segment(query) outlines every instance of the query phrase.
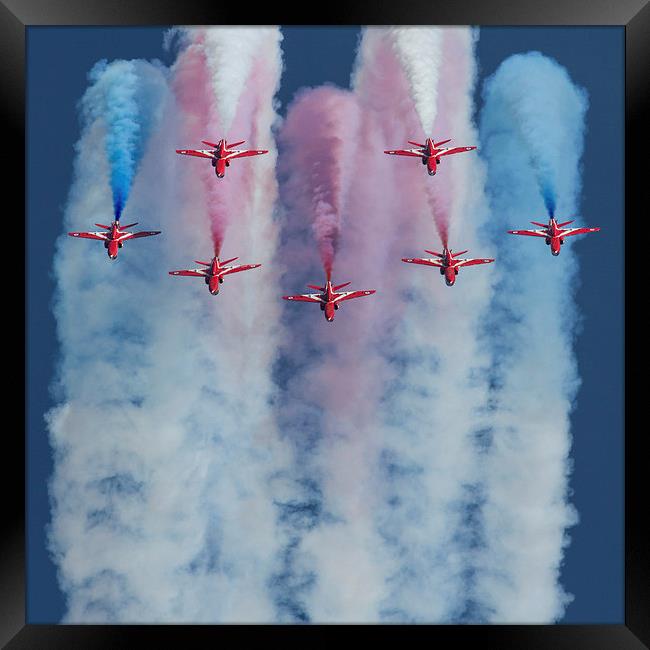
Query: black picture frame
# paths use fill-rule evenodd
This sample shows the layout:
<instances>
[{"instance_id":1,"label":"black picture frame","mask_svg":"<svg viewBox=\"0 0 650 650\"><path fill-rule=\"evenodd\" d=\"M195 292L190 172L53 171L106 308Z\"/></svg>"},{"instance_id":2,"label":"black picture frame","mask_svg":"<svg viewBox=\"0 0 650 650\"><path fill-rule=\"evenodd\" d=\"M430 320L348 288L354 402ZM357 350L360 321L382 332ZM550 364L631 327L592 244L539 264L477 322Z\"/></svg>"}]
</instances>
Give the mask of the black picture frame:
<instances>
[{"instance_id":1,"label":"black picture frame","mask_svg":"<svg viewBox=\"0 0 650 650\"><path fill-rule=\"evenodd\" d=\"M18 188L25 168L25 30L31 25L113 25L234 24L320 24L561 25L617 25L625 27L626 176L625 191L626 214L645 215L641 199L641 186L647 142L644 109L650 105L647 80L650 67L650 7L647 0L499 0L415 1L394 3L350 1L324 4L317 14L310 14L295 5L290 12L269 2L251 12L249 7L195 0L124 1L108 0L1 0L0 5L0 75L3 98L2 107L6 160L11 159L7 187ZM9 429L3 438L4 456L2 479L5 498L0 545L0 644L8 648L108 648L152 645L157 638L181 647L222 638L223 634L241 631L247 635L283 631L296 634L318 627L318 634L335 632L336 626L252 626L242 631L241 626L71 625L28 625L25 620L25 485L9 470L25 466L25 446L19 435ZM620 625L450 625L410 627L410 631L424 632L428 643L470 643L489 648L623 650L650 647L650 546L646 532L645 463L642 428L628 428L625 439L625 623ZM381 635L405 634L402 626L381 626ZM28 377L25 371L25 403L23 415L26 423ZM20 214L20 192L12 221ZM29 269L25 253L24 268Z\"/></svg>"}]
</instances>

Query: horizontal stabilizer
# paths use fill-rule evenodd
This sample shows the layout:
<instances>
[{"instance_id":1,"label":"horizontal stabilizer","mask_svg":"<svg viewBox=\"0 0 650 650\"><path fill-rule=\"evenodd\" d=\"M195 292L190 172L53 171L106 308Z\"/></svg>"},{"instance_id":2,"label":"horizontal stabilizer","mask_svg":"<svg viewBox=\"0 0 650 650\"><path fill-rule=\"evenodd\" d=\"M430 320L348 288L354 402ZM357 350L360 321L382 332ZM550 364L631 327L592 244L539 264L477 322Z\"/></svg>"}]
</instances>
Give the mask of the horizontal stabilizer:
<instances>
[{"instance_id":1,"label":"horizontal stabilizer","mask_svg":"<svg viewBox=\"0 0 650 650\"><path fill-rule=\"evenodd\" d=\"M576 220L571 220L561 223L558 224L558 227L563 227L574 222Z\"/></svg>"},{"instance_id":2,"label":"horizontal stabilizer","mask_svg":"<svg viewBox=\"0 0 650 650\"><path fill-rule=\"evenodd\" d=\"M123 226L120 225L120 230L124 230L128 228L132 227L138 224L138 222L133 222L135 223L127 224Z\"/></svg>"},{"instance_id":3,"label":"horizontal stabilizer","mask_svg":"<svg viewBox=\"0 0 650 650\"><path fill-rule=\"evenodd\" d=\"M202 139L202 143L215 148L219 145L218 144L207 141L203 141Z\"/></svg>"},{"instance_id":4,"label":"horizontal stabilizer","mask_svg":"<svg viewBox=\"0 0 650 650\"><path fill-rule=\"evenodd\" d=\"M545 228L549 225L547 224L541 223L533 221L531 221L532 224L538 226Z\"/></svg>"},{"instance_id":5,"label":"horizontal stabilizer","mask_svg":"<svg viewBox=\"0 0 650 650\"><path fill-rule=\"evenodd\" d=\"M435 251L427 250L425 248L425 252L436 256L442 258L443 256L444 255L440 253Z\"/></svg>"},{"instance_id":6,"label":"horizontal stabilizer","mask_svg":"<svg viewBox=\"0 0 650 650\"><path fill-rule=\"evenodd\" d=\"M233 258L226 260L222 262L220 262L221 267L222 266L232 262L238 259L238 257L234 257L236 258Z\"/></svg>"},{"instance_id":7,"label":"horizontal stabilizer","mask_svg":"<svg viewBox=\"0 0 650 650\"><path fill-rule=\"evenodd\" d=\"M468 248L467 250L465 250L457 252L452 252L450 249L450 252L454 258L455 258L463 254L468 252Z\"/></svg>"},{"instance_id":8,"label":"horizontal stabilizer","mask_svg":"<svg viewBox=\"0 0 650 650\"><path fill-rule=\"evenodd\" d=\"M104 229L109 230L112 227L108 226L102 224L96 223L93 225L95 225Z\"/></svg>"},{"instance_id":9,"label":"horizontal stabilizer","mask_svg":"<svg viewBox=\"0 0 650 650\"><path fill-rule=\"evenodd\" d=\"M194 260L195 263L201 264L206 266L210 266L211 263L210 262L206 262L197 260Z\"/></svg>"},{"instance_id":10,"label":"horizontal stabilizer","mask_svg":"<svg viewBox=\"0 0 650 650\"><path fill-rule=\"evenodd\" d=\"M352 283L351 282L347 282L342 284L334 286L332 290L337 291L345 287Z\"/></svg>"},{"instance_id":11,"label":"horizontal stabilizer","mask_svg":"<svg viewBox=\"0 0 650 650\"><path fill-rule=\"evenodd\" d=\"M425 147L426 145L413 141L410 141L409 139L408 143L419 147Z\"/></svg>"},{"instance_id":12,"label":"horizontal stabilizer","mask_svg":"<svg viewBox=\"0 0 650 650\"><path fill-rule=\"evenodd\" d=\"M237 141L239 142L229 143L225 143L227 144L227 148L230 148L238 146L245 143L245 141Z\"/></svg>"},{"instance_id":13,"label":"horizontal stabilizer","mask_svg":"<svg viewBox=\"0 0 650 650\"><path fill-rule=\"evenodd\" d=\"M451 139L447 139L447 140L436 142L434 144L435 147L437 147L447 143L451 141Z\"/></svg>"},{"instance_id":14,"label":"horizontal stabilizer","mask_svg":"<svg viewBox=\"0 0 650 650\"><path fill-rule=\"evenodd\" d=\"M321 291L325 291L325 289L326 288L318 286L309 284L307 285L305 285L309 288Z\"/></svg>"}]
</instances>

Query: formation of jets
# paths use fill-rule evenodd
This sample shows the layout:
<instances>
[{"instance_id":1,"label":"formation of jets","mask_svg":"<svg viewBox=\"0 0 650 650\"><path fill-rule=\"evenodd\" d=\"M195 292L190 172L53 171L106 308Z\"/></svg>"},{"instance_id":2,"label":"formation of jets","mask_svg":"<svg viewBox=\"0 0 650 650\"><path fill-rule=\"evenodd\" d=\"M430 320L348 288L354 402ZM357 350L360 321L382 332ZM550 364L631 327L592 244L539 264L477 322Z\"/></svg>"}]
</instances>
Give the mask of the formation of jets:
<instances>
[{"instance_id":1,"label":"formation of jets","mask_svg":"<svg viewBox=\"0 0 650 650\"><path fill-rule=\"evenodd\" d=\"M325 286L306 285L319 292L286 296L282 299L297 302L310 302L319 304L327 321L332 322L341 302L373 294L376 290L339 291L350 284L349 282L334 286L328 273ZM460 258L466 251L454 252L445 245L442 253L429 250L424 251L435 257L425 258L402 258L403 262L439 268L447 286L454 286L460 268L494 262L493 258ZM210 262L195 261L201 268L170 271L169 275L202 277L212 295L217 295L226 275L261 267L261 263L229 266L237 257L222 261L216 254ZM204 150L176 150L176 153L210 159L218 178L223 178L232 159L267 154L268 150L236 149L243 141L229 143L224 139L220 139L217 144L206 141L201 142L213 148ZM431 138L427 138L424 144L408 140L416 149L386 150L385 154L419 157L431 176L435 175L442 157L476 149L476 146L456 147L444 147L450 140L436 142ZM111 261L115 259L126 240L158 235L161 231L128 232L127 229L138 224L120 225L118 220L114 220L110 226L94 224L104 230L100 232L73 232L67 233L73 237L102 240ZM548 223L530 222L540 228L533 230L510 230L509 234L543 237L553 256L559 255L565 238L575 235L596 232L601 228L565 228L574 220L558 223L554 217L550 217Z\"/></svg>"}]
</instances>

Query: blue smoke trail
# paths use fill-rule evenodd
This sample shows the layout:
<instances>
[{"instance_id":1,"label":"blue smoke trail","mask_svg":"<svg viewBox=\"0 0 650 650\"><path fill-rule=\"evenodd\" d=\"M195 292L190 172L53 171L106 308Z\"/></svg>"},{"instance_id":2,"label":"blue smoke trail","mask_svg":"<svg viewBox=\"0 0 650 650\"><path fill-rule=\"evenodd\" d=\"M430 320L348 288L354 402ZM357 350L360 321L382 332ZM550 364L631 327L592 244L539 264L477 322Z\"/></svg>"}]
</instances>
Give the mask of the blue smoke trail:
<instances>
[{"instance_id":1,"label":"blue smoke trail","mask_svg":"<svg viewBox=\"0 0 650 650\"><path fill-rule=\"evenodd\" d=\"M571 166L562 164L561 158L566 157L571 161L582 152L584 132L584 117L588 103L585 91L572 83L566 70L555 61L536 51L512 56L502 63L497 71L486 83L484 91L484 102L490 105L492 118L484 123L484 129L488 127L494 135L496 129L509 131L513 140L513 145L521 147L526 151L530 166L534 171L547 213L551 216L555 214L558 194L565 194L576 183L573 176L567 178L562 174ZM483 132L482 137L490 136L490 132Z\"/></svg>"},{"instance_id":2,"label":"blue smoke trail","mask_svg":"<svg viewBox=\"0 0 650 650\"><path fill-rule=\"evenodd\" d=\"M101 117L106 125L105 147L110 166L110 181L113 197L114 219L119 220L129 196L136 171L143 154L146 139L158 120L163 88L151 74L147 74L151 66L148 62L136 60L127 61L119 60L109 63L101 59L90 71L88 77L91 85L82 101L82 113L87 123Z\"/></svg>"},{"instance_id":3,"label":"blue smoke trail","mask_svg":"<svg viewBox=\"0 0 650 650\"><path fill-rule=\"evenodd\" d=\"M573 295L579 280L578 261L574 253L575 240L564 247L559 258L552 258L542 239L512 237L503 231L521 226L545 206L548 213L572 217L579 205L581 183L580 168L588 103L586 92L572 83L567 71L554 60L534 52L508 57L484 84L479 149L487 165L487 190L492 216L487 229L497 250L495 269L495 293L481 332L492 360L489 372L490 394L486 407L485 440L480 480L481 513L474 519L480 529L472 577L471 610L492 623L546 623L559 620L572 596L564 591L560 579L563 550L568 543L567 529L576 523L576 513L569 501L571 434L570 416L580 381L573 345L579 316Z\"/></svg>"}]
</instances>

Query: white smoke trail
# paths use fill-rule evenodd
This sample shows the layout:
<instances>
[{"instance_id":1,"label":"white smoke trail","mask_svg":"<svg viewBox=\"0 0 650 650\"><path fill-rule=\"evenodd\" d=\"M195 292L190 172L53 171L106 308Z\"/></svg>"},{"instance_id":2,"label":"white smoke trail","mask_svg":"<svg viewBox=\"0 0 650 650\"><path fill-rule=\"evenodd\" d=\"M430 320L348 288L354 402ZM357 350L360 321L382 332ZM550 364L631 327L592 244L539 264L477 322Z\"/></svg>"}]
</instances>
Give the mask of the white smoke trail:
<instances>
[{"instance_id":1,"label":"white smoke trail","mask_svg":"<svg viewBox=\"0 0 650 650\"><path fill-rule=\"evenodd\" d=\"M67 622L230 622L274 620L275 610L266 581L277 561L276 512L269 493L269 478L287 463L284 447L277 439L270 406L273 390L270 375L278 317L276 297L268 290L277 235L273 219L275 153L270 128L276 117L272 106L281 68L278 30L264 30L267 35L248 126L271 153L253 170L253 192L228 230L228 246L264 264L260 269L229 278L215 300L201 283L181 282L167 275L167 269L180 268L211 244L203 187L193 169L173 153L182 122L172 96L167 92L164 121L149 142L125 212L146 227L161 227L160 237L127 243L116 262L106 260L103 248L61 237L55 265L58 287L55 311L61 347L58 395L61 404L48 415L56 468L50 485L53 513L50 540L68 602ZM65 229L82 228L110 209L106 159L100 143L104 133L96 121L85 130L78 145L74 181L65 215ZM162 72L152 67L152 74L164 79Z\"/></svg>"},{"instance_id":2,"label":"white smoke trail","mask_svg":"<svg viewBox=\"0 0 650 650\"><path fill-rule=\"evenodd\" d=\"M212 76L213 91L215 99L216 113L219 117L219 125L223 132L223 136L233 140L242 138L230 133L240 97L245 87L246 80L249 78L254 61L266 43L278 30L273 27L218 27L203 29L207 59Z\"/></svg>"},{"instance_id":3,"label":"white smoke trail","mask_svg":"<svg viewBox=\"0 0 650 650\"><path fill-rule=\"evenodd\" d=\"M572 83L565 69L537 52L509 57L486 82L480 128L482 153L488 164L488 185L493 216L490 225L501 263L498 268L499 292L495 295L485 333L493 349L492 390L488 422L491 439L482 464L485 500L482 515L484 545L477 553L476 600L490 622L547 623L559 619L571 598L558 582L567 527L576 522L576 514L567 496L571 439L569 417L579 383L573 346L577 316L573 295L579 270L572 247L580 243L573 238L558 258L552 258L542 240L505 237L503 231L544 215L544 199L539 181L539 168L552 171L553 202L557 204L558 216L576 214L580 188L579 161L582 155L586 94ZM529 110L534 103L548 110Z\"/></svg>"},{"instance_id":4,"label":"white smoke trail","mask_svg":"<svg viewBox=\"0 0 650 650\"><path fill-rule=\"evenodd\" d=\"M384 402L385 430L381 454L385 507L378 515L379 525L392 552L392 577L382 613L386 620L448 622L462 618L466 605L466 524L468 492L474 483L476 467L475 431L481 426L481 408L488 390L483 376L488 360L475 332L485 312L491 289L491 267L462 270L456 286L449 290L438 275L416 267L399 266L400 256L422 254L422 249L438 246L429 200L430 192L444 197L452 244L481 256L491 254L479 232L487 217L483 197L484 172L478 158L461 155L443 166L434 182L415 164L394 168L401 160L393 160L392 205L387 201L396 232L391 241L400 243L402 248L381 272L396 276L399 303L394 306L384 305L384 310L402 314L389 344L385 345L387 362L400 370ZM441 71L438 81L437 112L432 124L433 130L472 143L478 137L471 121L472 93L475 75L472 31L466 28L444 29L437 69ZM371 89L363 86L371 82L358 71L358 87L372 103L379 87L388 95L391 86L401 93L397 81L386 73L388 62L381 58L371 66L382 70ZM392 111L385 110L377 117L384 139L395 127L403 110L397 102ZM368 38L383 38L368 30Z\"/></svg>"},{"instance_id":5,"label":"white smoke trail","mask_svg":"<svg viewBox=\"0 0 650 650\"><path fill-rule=\"evenodd\" d=\"M426 189L431 180L418 163L388 159L381 151L395 132L414 137L418 121L404 69L394 50L390 30L370 28L363 32L353 88L363 110L353 177L337 261L336 272L379 292L362 304L342 308L333 327L313 318L308 329L316 329L314 349L292 342L297 356L318 355L318 365L300 369L288 390L304 401L320 405L318 450L308 457L311 474L319 479L313 494L320 513L298 532L303 561L295 574L312 579L302 597L310 620L322 622L351 621L452 621L464 612L467 562L465 542L457 537L465 530L466 492L474 481L476 457L473 433L481 423L480 408L487 399L487 386L480 374L489 361L476 338L479 320L489 298L490 278L482 269L467 271L453 290L446 288L439 275L400 266L400 258L416 247L431 246L435 235ZM452 221L469 212L472 216L457 235L482 255L488 253L476 230L484 221L481 163L470 158L445 168L446 181L455 186L472 177L470 188L449 197ZM477 138L471 123L471 92L474 79L470 30L450 32L448 49L467 48L467 60L449 89L456 107L455 119L445 123L458 137ZM307 327L301 319L301 340Z\"/></svg>"},{"instance_id":6,"label":"white smoke trail","mask_svg":"<svg viewBox=\"0 0 650 650\"><path fill-rule=\"evenodd\" d=\"M439 86L441 51L444 29L429 27L403 27L390 29L389 36L393 41L394 48L405 71L411 90L411 96L414 102L421 123L422 133L415 134L413 139L431 135L437 111Z\"/></svg>"}]
</instances>

